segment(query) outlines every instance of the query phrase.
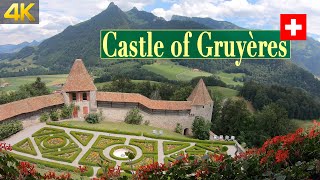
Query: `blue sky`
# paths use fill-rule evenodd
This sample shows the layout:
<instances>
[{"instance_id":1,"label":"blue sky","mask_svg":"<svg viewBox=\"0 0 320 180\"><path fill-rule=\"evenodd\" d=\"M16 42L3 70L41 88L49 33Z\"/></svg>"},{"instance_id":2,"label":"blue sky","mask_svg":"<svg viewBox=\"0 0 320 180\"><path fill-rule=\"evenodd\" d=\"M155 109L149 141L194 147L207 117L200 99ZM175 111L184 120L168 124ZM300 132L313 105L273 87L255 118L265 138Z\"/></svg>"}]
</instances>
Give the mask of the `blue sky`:
<instances>
[{"instance_id":1,"label":"blue sky","mask_svg":"<svg viewBox=\"0 0 320 180\"><path fill-rule=\"evenodd\" d=\"M279 29L279 15L283 13L305 13L308 17L308 34L320 40L320 0L135 0L131 1L123 0L114 0L115 4L125 11L129 10L135 6L140 10L151 12L158 16L163 17L167 20L170 20L173 14L191 17L209 17L218 20L223 20L228 21L245 28L254 29ZM89 19L103 10L108 6L112 0L40 0L40 24L36 25L0 25L0 44L17 44L25 41L42 40L50 37L64 30L67 26L76 24L85 20Z\"/></svg>"}]
</instances>

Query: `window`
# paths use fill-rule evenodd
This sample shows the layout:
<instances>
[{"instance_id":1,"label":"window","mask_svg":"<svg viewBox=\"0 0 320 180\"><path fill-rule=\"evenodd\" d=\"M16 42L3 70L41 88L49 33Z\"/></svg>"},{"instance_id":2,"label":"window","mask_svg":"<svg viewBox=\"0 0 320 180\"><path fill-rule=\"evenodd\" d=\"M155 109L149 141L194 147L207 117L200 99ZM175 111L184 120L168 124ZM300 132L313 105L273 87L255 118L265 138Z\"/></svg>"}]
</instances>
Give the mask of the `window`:
<instances>
[{"instance_id":1,"label":"window","mask_svg":"<svg viewBox=\"0 0 320 180\"><path fill-rule=\"evenodd\" d=\"M76 93L72 93L72 100L74 101L78 100L77 99Z\"/></svg>"},{"instance_id":2,"label":"window","mask_svg":"<svg viewBox=\"0 0 320 180\"><path fill-rule=\"evenodd\" d=\"M82 95L83 99L83 100L87 100L87 93L83 93L83 97Z\"/></svg>"}]
</instances>

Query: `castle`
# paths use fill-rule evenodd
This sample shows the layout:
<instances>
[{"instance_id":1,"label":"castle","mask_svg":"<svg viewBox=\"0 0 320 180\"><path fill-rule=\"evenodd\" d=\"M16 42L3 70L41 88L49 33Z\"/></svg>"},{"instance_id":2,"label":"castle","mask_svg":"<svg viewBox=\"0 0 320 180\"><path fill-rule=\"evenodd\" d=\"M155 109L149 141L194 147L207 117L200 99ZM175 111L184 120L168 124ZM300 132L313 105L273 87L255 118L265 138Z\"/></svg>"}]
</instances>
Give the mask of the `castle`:
<instances>
[{"instance_id":1,"label":"castle","mask_svg":"<svg viewBox=\"0 0 320 180\"><path fill-rule=\"evenodd\" d=\"M149 121L151 126L173 130L175 129L177 123L181 124L184 130L184 134L190 134L192 123L196 116L201 116L208 120L211 120L213 107L213 102L205 85L202 78L186 101L175 101L153 100L136 93L101 92L99 92L95 86L91 77L87 71L81 59L76 59L68 76L66 82L62 88L62 92L58 94L53 94L35 97L30 98L2 105L0 105L0 121L23 120L24 123L29 124L39 120L40 115L44 112L48 112L61 107L65 104L67 105L74 103L76 107L73 112L73 117L81 119L91 112L101 111L107 121L119 121L123 122L126 116L127 112L136 107L140 109L144 121Z\"/></svg>"}]
</instances>

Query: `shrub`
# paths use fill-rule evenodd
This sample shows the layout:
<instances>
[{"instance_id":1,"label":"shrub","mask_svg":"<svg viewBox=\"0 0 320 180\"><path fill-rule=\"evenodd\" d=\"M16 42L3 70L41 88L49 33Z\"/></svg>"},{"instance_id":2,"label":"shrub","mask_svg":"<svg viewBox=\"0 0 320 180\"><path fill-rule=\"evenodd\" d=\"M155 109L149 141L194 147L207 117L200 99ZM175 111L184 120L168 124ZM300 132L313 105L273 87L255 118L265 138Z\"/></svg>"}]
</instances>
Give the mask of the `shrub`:
<instances>
[{"instance_id":1,"label":"shrub","mask_svg":"<svg viewBox=\"0 0 320 180\"><path fill-rule=\"evenodd\" d=\"M59 112L56 110L52 110L54 111L51 111L49 116L50 116L51 121L58 121L60 117Z\"/></svg>"},{"instance_id":2,"label":"shrub","mask_svg":"<svg viewBox=\"0 0 320 180\"><path fill-rule=\"evenodd\" d=\"M63 119L67 119L72 117L72 114L75 106L73 105L75 104L70 104L72 105L65 105L61 108L61 112L60 117Z\"/></svg>"},{"instance_id":3,"label":"shrub","mask_svg":"<svg viewBox=\"0 0 320 180\"><path fill-rule=\"evenodd\" d=\"M23 125L22 125L21 121L12 121L10 122L5 122L1 124L0 125L0 140L1 140L5 139L18 132L22 130L23 129Z\"/></svg>"},{"instance_id":4,"label":"shrub","mask_svg":"<svg viewBox=\"0 0 320 180\"><path fill-rule=\"evenodd\" d=\"M227 152L228 151L228 147L227 146L223 146L221 149L222 152Z\"/></svg>"},{"instance_id":5,"label":"shrub","mask_svg":"<svg viewBox=\"0 0 320 180\"><path fill-rule=\"evenodd\" d=\"M143 116L141 115L139 109L137 108L135 108L131 110L127 113L125 120L126 123L131 124L135 124L140 125L143 120Z\"/></svg>"},{"instance_id":6,"label":"shrub","mask_svg":"<svg viewBox=\"0 0 320 180\"><path fill-rule=\"evenodd\" d=\"M179 123L176 124L175 132L181 134L182 134L183 128L181 124Z\"/></svg>"},{"instance_id":7,"label":"shrub","mask_svg":"<svg viewBox=\"0 0 320 180\"><path fill-rule=\"evenodd\" d=\"M196 117L194 120L192 126L192 130L195 138L196 137L198 139L205 140L209 139L209 133L211 126L211 122L210 122L206 120L202 117Z\"/></svg>"},{"instance_id":8,"label":"shrub","mask_svg":"<svg viewBox=\"0 0 320 180\"><path fill-rule=\"evenodd\" d=\"M92 113L88 114L85 118L85 121L91 124L96 124L102 121L102 115L97 113Z\"/></svg>"},{"instance_id":9,"label":"shrub","mask_svg":"<svg viewBox=\"0 0 320 180\"><path fill-rule=\"evenodd\" d=\"M40 122L47 122L48 121L50 117L49 118L49 113L44 113L42 114L41 114L40 118Z\"/></svg>"},{"instance_id":10,"label":"shrub","mask_svg":"<svg viewBox=\"0 0 320 180\"><path fill-rule=\"evenodd\" d=\"M149 126L150 122L151 121L146 120L144 123L144 125Z\"/></svg>"}]
</instances>

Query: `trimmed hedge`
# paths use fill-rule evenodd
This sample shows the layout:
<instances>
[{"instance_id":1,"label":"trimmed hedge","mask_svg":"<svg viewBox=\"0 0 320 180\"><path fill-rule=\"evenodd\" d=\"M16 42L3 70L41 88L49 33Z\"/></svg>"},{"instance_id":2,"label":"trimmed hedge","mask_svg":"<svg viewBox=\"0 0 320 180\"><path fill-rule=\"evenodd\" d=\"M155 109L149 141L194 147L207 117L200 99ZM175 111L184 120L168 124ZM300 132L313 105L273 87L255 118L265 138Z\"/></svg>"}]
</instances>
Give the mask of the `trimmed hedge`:
<instances>
[{"instance_id":1,"label":"trimmed hedge","mask_svg":"<svg viewBox=\"0 0 320 180\"><path fill-rule=\"evenodd\" d=\"M121 145L119 146L114 147L110 150L109 154L113 159L120 160L129 160L129 158L127 157L124 158L118 157L113 154L115 150L122 149L127 149L129 150L136 155L137 155L137 151L132 147L127 145Z\"/></svg>"},{"instance_id":2,"label":"trimmed hedge","mask_svg":"<svg viewBox=\"0 0 320 180\"><path fill-rule=\"evenodd\" d=\"M150 154L143 154L141 157L135 160L130 162L131 161L127 162L122 162L121 165L121 170L131 170L131 163L132 165L134 170L137 170L140 166L145 165L151 164L158 161L158 155ZM153 162L150 162L143 164L141 164L141 160L142 161L146 158L153 158Z\"/></svg>"},{"instance_id":3,"label":"trimmed hedge","mask_svg":"<svg viewBox=\"0 0 320 180\"><path fill-rule=\"evenodd\" d=\"M135 139L131 139L129 144L132 145L139 147L142 151L143 154L158 154L158 141L150 140L145 140ZM140 143L153 144L153 151L151 152L145 148L145 146Z\"/></svg>"},{"instance_id":4,"label":"trimmed hedge","mask_svg":"<svg viewBox=\"0 0 320 180\"><path fill-rule=\"evenodd\" d=\"M55 149L64 147L67 143L67 138L63 136L55 135L53 136L49 136L45 139L43 141L43 146L46 148L51 149ZM61 143L57 144L50 144L48 141L52 139L55 139L53 138L61 139L62 141Z\"/></svg>"},{"instance_id":5,"label":"trimmed hedge","mask_svg":"<svg viewBox=\"0 0 320 180\"><path fill-rule=\"evenodd\" d=\"M149 133L143 133L144 138L145 137L157 139L169 140L178 141L186 142L203 143L217 144L226 145L235 145L235 142L231 141L220 141L204 140L195 139L185 138L180 138L176 137L166 136L165 135L159 136Z\"/></svg>"},{"instance_id":6,"label":"trimmed hedge","mask_svg":"<svg viewBox=\"0 0 320 180\"><path fill-rule=\"evenodd\" d=\"M93 137L94 135L90 133L79 132L75 131L70 131L70 134L74 137L84 146L86 146L90 141ZM87 136L87 139L85 140L81 139L81 137L79 136L83 135Z\"/></svg>"},{"instance_id":7,"label":"trimmed hedge","mask_svg":"<svg viewBox=\"0 0 320 180\"><path fill-rule=\"evenodd\" d=\"M165 157L164 160L165 165L166 164L172 162L176 161L175 160L174 158L169 157Z\"/></svg>"},{"instance_id":8,"label":"trimmed hedge","mask_svg":"<svg viewBox=\"0 0 320 180\"><path fill-rule=\"evenodd\" d=\"M21 161L27 161L31 163L45 166L51 168L58 169L64 171L71 172L75 172L77 169L78 168L73 166L62 164L41 160L27 157L12 153L13 152L9 152L10 155L17 159ZM94 175L94 172L92 167L91 166L87 166L88 170L84 175L88 177L90 177Z\"/></svg>"},{"instance_id":9,"label":"trimmed hedge","mask_svg":"<svg viewBox=\"0 0 320 180\"><path fill-rule=\"evenodd\" d=\"M70 128L86 130L102 132L110 133L115 134L133 135L138 136L142 136L142 132L135 132L121 131L116 129L114 130L107 130L103 128L91 127L82 126L78 126L74 125L66 124L66 122L47 122L47 125L51 125L56 126Z\"/></svg>"},{"instance_id":10,"label":"trimmed hedge","mask_svg":"<svg viewBox=\"0 0 320 180\"><path fill-rule=\"evenodd\" d=\"M82 150L79 148L75 148L77 149L71 149L62 151L54 152L46 154L43 155L44 158L47 158L59 161L62 161L71 163L75 160ZM68 157L60 156L61 155L68 153L73 153L71 152L76 152L73 155Z\"/></svg>"},{"instance_id":11,"label":"trimmed hedge","mask_svg":"<svg viewBox=\"0 0 320 180\"><path fill-rule=\"evenodd\" d=\"M65 131L61 129L52 128L48 127L45 127L41 129L36 132L32 135L32 137L41 136L47 135L51 134L64 133Z\"/></svg>"},{"instance_id":12,"label":"trimmed hedge","mask_svg":"<svg viewBox=\"0 0 320 180\"><path fill-rule=\"evenodd\" d=\"M12 149L17 151L29 154L36 156L37 154L36 150L35 150L33 145L30 139L31 138L27 138L19 142L12 146ZM22 146L24 144L27 143L28 143L30 148L32 149L30 150L23 148L19 147Z\"/></svg>"},{"instance_id":13,"label":"trimmed hedge","mask_svg":"<svg viewBox=\"0 0 320 180\"><path fill-rule=\"evenodd\" d=\"M193 146L189 148L184 151L189 154L189 153L194 152L196 152L203 153L201 152L205 153L206 151L206 150L200 147L194 146Z\"/></svg>"},{"instance_id":14,"label":"trimmed hedge","mask_svg":"<svg viewBox=\"0 0 320 180\"><path fill-rule=\"evenodd\" d=\"M75 148L78 148L78 145L67 135L69 134L63 133L58 133L60 134L55 134L52 136L47 135L43 136L38 136L34 138L35 141L41 153L47 153L57 151L58 149L57 147L51 148L42 147L41 142L44 141L44 144L47 138L52 138L57 136L60 137L64 137L69 140L69 144L65 146L60 148L61 152L63 150L67 150Z\"/></svg>"},{"instance_id":15,"label":"trimmed hedge","mask_svg":"<svg viewBox=\"0 0 320 180\"><path fill-rule=\"evenodd\" d=\"M163 143L163 147L164 155L167 155L183 149L188 147L189 145L190 147L190 143L176 142L168 141L164 141ZM167 147L169 145L177 145L179 146L173 149L169 150L168 151Z\"/></svg>"},{"instance_id":16,"label":"trimmed hedge","mask_svg":"<svg viewBox=\"0 0 320 180\"><path fill-rule=\"evenodd\" d=\"M210 144L198 143L194 146L197 146L212 152L219 152L221 150L222 146L223 145L214 144ZM212 146L213 148L211 148L209 147ZM217 149L212 149L215 148Z\"/></svg>"},{"instance_id":17,"label":"trimmed hedge","mask_svg":"<svg viewBox=\"0 0 320 180\"><path fill-rule=\"evenodd\" d=\"M98 152L101 160L106 161L108 164L109 162L109 167L114 167L116 164L116 162L109 159L103 155L103 150L101 149L90 148L81 159L80 158L79 164L86 165L95 166L99 166L99 163L101 162L93 162L87 161L88 156L93 152Z\"/></svg>"},{"instance_id":18,"label":"trimmed hedge","mask_svg":"<svg viewBox=\"0 0 320 180\"><path fill-rule=\"evenodd\" d=\"M14 134L15 134L23 129L23 126L21 122L19 121L12 121L8 122L0 123L0 141L5 139L9 137Z\"/></svg>"},{"instance_id":19,"label":"trimmed hedge","mask_svg":"<svg viewBox=\"0 0 320 180\"><path fill-rule=\"evenodd\" d=\"M95 142L92 146L92 148L103 149L104 149L109 146L117 144L124 144L126 140L126 138L121 137L107 136L103 135L99 135L99 136ZM103 144L103 146L100 146L98 145L100 141L103 141L103 139L110 140L114 140L114 142L106 143Z\"/></svg>"}]
</instances>

